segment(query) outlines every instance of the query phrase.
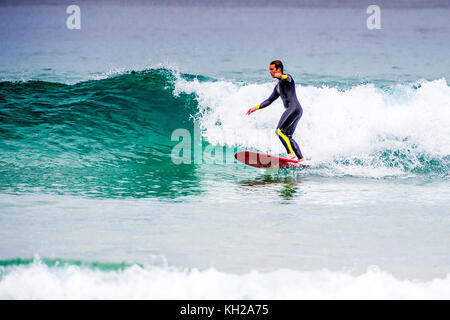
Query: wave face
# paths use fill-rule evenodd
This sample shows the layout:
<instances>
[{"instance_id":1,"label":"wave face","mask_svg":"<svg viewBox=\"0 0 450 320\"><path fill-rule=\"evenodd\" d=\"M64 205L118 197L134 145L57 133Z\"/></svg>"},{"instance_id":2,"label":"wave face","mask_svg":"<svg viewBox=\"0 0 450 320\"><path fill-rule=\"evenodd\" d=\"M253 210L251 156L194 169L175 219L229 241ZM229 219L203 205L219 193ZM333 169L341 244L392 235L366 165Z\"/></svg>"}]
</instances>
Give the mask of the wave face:
<instances>
[{"instance_id":1,"label":"wave face","mask_svg":"<svg viewBox=\"0 0 450 320\"><path fill-rule=\"evenodd\" d=\"M374 266L369 267L365 273L355 276L345 272L323 270L311 271L299 271L282 269L268 273L254 271L240 275L221 272L212 268L204 270L192 269L183 269L166 266L159 266L116 263L87 263L80 261L70 261L58 259L20 259L0 261L0 299L448 299L450 295L450 275L424 282L400 280Z\"/></svg>"},{"instance_id":2,"label":"wave face","mask_svg":"<svg viewBox=\"0 0 450 320\"><path fill-rule=\"evenodd\" d=\"M198 185L197 165L175 165L171 160L171 151L178 142L171 139L173 131L182 127L192 133L196 124L199 124L205 145L257 150L268 153L283 154L284 149L273 131L283 110L280 100L249 117L244 115L248 108L259 103L271 93L274 83L246 84L191 75L164 68L112 75L107 78L83 82L71 85L38 81L0 83L0 146L1 150L0 163L1 189L8 192L19 192L34 189L107 196L190 195L202 191L188 186ZM331 176L352 175L366 177L407 176L431 176L447 178L450 165L450 90L445 79L382 87L369 84L348 87L297 85L298 96L304 109L304 114L295 133L295 137L313 168L306 173Z\"/></svg>"},{"instance_id":3,"label":"wave face","mask_svg":"<svg viewBox=\"0 0 450 320\"><path fill-rule=\"evenodd\" d=\"M177 128L190 126L189 114L194 112L192 99L172 96L172 86L174 75L171 71L164 69L155 69L146 71L127 73L96 81L83 82L73 85L67 85L39 81L19 82L15 83L5 82L0 84L2 107L1 111L2 123L1 130L3 141L2 149L6 149L1 158L2 162L24 167L28 166L43 165L48 167L55 166L86 167L97 165L107 165L118 166L126 162L141 163L147 159L146 153L150 153L155 161L165 160L172 144L170 138L171 132Z\"/></svg>"},{"instance_id":4,"label":"wave face","mask_svg":"<svg viewBox=\"0 0 450 320\"><path fill-rule=\"evenodd\" d=\"M172 131L178 128L191 128L193 123L189 115L195 112L195 101L193 97L172 94L175 73L163 68L136 72L129 72L94 81L81 82L73 85L37 81L0 83L0 99L2 106L0 113L1 154L0 159L2 182L2 188L20 192L20 185L48 189L54 186L58 189L69 189L88 194L103 194L102 189L108 189L109 195L140 195L185 192L172 185L173 181L189 179L193 170L186 166L166 166L170 159L170 152L175 142L171 142Z\"/></svg>"}]
</instances>

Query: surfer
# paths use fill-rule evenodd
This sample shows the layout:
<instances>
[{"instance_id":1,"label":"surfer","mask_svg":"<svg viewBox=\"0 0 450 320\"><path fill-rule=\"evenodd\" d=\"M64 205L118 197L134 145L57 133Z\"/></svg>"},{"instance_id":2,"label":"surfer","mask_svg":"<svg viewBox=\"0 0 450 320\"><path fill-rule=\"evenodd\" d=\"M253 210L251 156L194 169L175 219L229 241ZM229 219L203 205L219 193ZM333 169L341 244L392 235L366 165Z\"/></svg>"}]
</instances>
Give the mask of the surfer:
<instances>
[{"instance_id":1,"label":"surfer","mask_svg":"<svg viewBox=\"0 0 450 320\"><path fill-rule=\"evenodd\" d=\"M297 98L295 88L295 82L291 75L283 73L283 63L279 60L273 60L269 66L269 71L272 77L278 79L278 82L269 98L264 101L260 104L248 110L246 115L249 115L257 110L267 107L280 96L286 109L281 117L277 126L276 132L281 141L288 153L287 158L290 159L298 158L298 161L305 161L298 145L292 136L296 128L298 122L302 116L303 110Z\"/></svg>"}]
</instances>

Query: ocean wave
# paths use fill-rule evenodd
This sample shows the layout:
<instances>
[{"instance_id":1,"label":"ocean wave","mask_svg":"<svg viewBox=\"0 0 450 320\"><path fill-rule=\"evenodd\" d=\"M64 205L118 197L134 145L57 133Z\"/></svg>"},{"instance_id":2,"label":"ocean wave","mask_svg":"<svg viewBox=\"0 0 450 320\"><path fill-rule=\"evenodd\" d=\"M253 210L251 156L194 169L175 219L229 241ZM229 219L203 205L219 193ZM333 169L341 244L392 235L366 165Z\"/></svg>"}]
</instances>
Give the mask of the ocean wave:
<instances>
[{"instance_id":1,"label":"ocean wave","mask_svg":"<svg viewBox=\"0 0 450 320\"><path fill-rule=\"evenodd\" d=\"M4 163L13 163L18 166L41 165L91 166L100 163L109 165L131 161L138 162L146 158L147 152L156 160L166 159L172 143L170 139L171 132L177 128L190 126L189 114L194 112L191 99L184 96L173 97L171 87L174 77L172 71L165 69L154 69L140 72L128 72L95 81L86 81L71 85L39 81L17 82L0 82L0 98L2 102L0 132L3 142L2 147L4 151L0 160Z\"/></svg>"},{"instance_id":2,"label":"ocean wave","mask_svg":"<svg viewBox=\"0 0 450 320\"><path fill-rule=\"evenodd\" d=\"M365 84L345 89L324 86L320 87L297 85L297 93L304 110L303 116L294 135L307 159L316 166L336 167L376 169L395 175L399 173L447 175L450 165L450 89L445 79L431 81L424 80L409 84L402 84L386 87L378 87L373 84ZM250 84L238 84L226 81L203 81L178 78L175 87L175 93L182 92L196 95L199 106L199 110L197 114L205 139L213 144L232 146L236 145L246 149L251 148L272 154L284 154L285 150L274 133L276 125L284 109L280 100L269 107L248 117L244 115L248 109L264 100L273 90L274 83Z\"/></svg>"},{"instance_id":3,"label":"ocean wave","mask_svg":"<svg viewBox=\"0 0 450 320\"><path fill-rule=\"evenodd\" d=\"M188 194L193 190L199 193L197 167L212 159L212 151L226 148L225 159L212 164L235 170L257 170L236 165L233 155L235 151L246 149L281 155L285 152L274 131L279 118L284 109L280 101L248 117L244 114L248 108L261 102L273 89L274 83L247 83L215 79L200 75L184 74L175 68L162 66L140 71L117 71L99 78L70 85L40 81L0 82L0 162L1 190L17 192L36 188L40 191L59 185L78 194L138 195L142 196ZM346 88L327 86L297 85L297 92L305 112L294 135L311 166L301 174L325 176L350 176L377 178L412 176L448 178L450 166L450 89L445 79L381 87L369 83ZM202 159L191 158L191 164L176 165L172 160L172 152L179 141L173 140L173 133L178 129L183 129L192 137L199 130ZM196 151L194 146L187 153Z\"/></svg>"},{"instance_id":4,"label":"ocean wave","mask_svg":"<svg viewBox=\"0 0 450 320\"><path fill-rule=\"evenodd\" d=\"M177 143L171 140L171 133L178 128L193 128L193 122L189 115L196 112L195 98L186 94L174 96L172 92L176 74L172 69L158 68L136 72L132 71L112 75L103 79L80 82L72 85L39 81L15 82L0 82L0 150L0 188L13 193L32 190L56 190L81 194L117 196L182 195L193 191L176 185L177 181L192 180L194 168L189 166L174 166L170 160L171 149Z\"/></svg>"},{"instance_id":5,"label":"ocean wave","mask_svg":"<svg viewBox=\"0 0 450 320\"><path fill-rule=\"evenodd\" d=\"M450 275L426 281L401 280L375 266L369 266L366 272L358 275L353 275L347 272L326 270L302 271L283 269L265 273L256 270L243 274L227 273L211 268L205 270L180 268L157 265L144 265L120 263L91 263L73 262L65 260L37 258L33 259L0 261L0 299L7 299L450 299Z\"/></svg>"}]
</instances>

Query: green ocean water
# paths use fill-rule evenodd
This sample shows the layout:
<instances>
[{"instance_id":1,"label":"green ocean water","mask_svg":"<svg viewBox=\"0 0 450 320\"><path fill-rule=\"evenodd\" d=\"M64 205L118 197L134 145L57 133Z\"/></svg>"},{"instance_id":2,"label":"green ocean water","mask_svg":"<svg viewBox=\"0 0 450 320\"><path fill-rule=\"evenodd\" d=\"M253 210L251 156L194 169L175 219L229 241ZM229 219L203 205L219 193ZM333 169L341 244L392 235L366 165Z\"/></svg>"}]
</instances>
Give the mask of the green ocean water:
<instances>
[{"instance_id":1,"label":"green ocean water","mask_svg":"<svg viewBox=\"0 0 450 320\"><path fill-rule=\"evenodd\" d=\"M134 72L103 80L83 82L75 85L68 85L36 81L21 83L1 82L1 93L3 104L1 113L2 151L1 159L2 191L20 192L37 188L57 192L69 192L110 197L119 196L175 195L192 192L175 187L172 182L192 179L192 167L170 165L170 149L176 144L171 142L170 135L175 128L194 127L189 115L195 113L195 101L192 95L172 96L172 73L162 69L138 73Z\"/></svg>"}]
</instances>

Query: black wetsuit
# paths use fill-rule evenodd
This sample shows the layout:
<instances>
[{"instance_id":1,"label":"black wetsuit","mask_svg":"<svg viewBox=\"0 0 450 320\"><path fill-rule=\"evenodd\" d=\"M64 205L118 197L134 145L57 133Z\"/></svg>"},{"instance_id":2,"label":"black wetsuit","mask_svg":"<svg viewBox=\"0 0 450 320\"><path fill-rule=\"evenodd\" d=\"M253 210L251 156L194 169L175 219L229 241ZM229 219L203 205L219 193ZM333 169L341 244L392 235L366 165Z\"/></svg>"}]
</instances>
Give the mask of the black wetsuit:
<instances>
[{"instance_id":1,"label":"black wetsuit","mask_svg":"<svg viewBox=\"0 0 450 320\"><path fill-rule=\"evenodd\" d=\"M300 148L292 136L296 128L298 122L302 116L303 110L296 96L295 83L291 75L283 75L274 89L269 98L264 101L259 105L259 109L267 107L280 96L286 109L286 110L281 117L277 126L276 132L287 151L288 154L294 152L299 159L303 158Z\"/></svg>"}]
</instances>

